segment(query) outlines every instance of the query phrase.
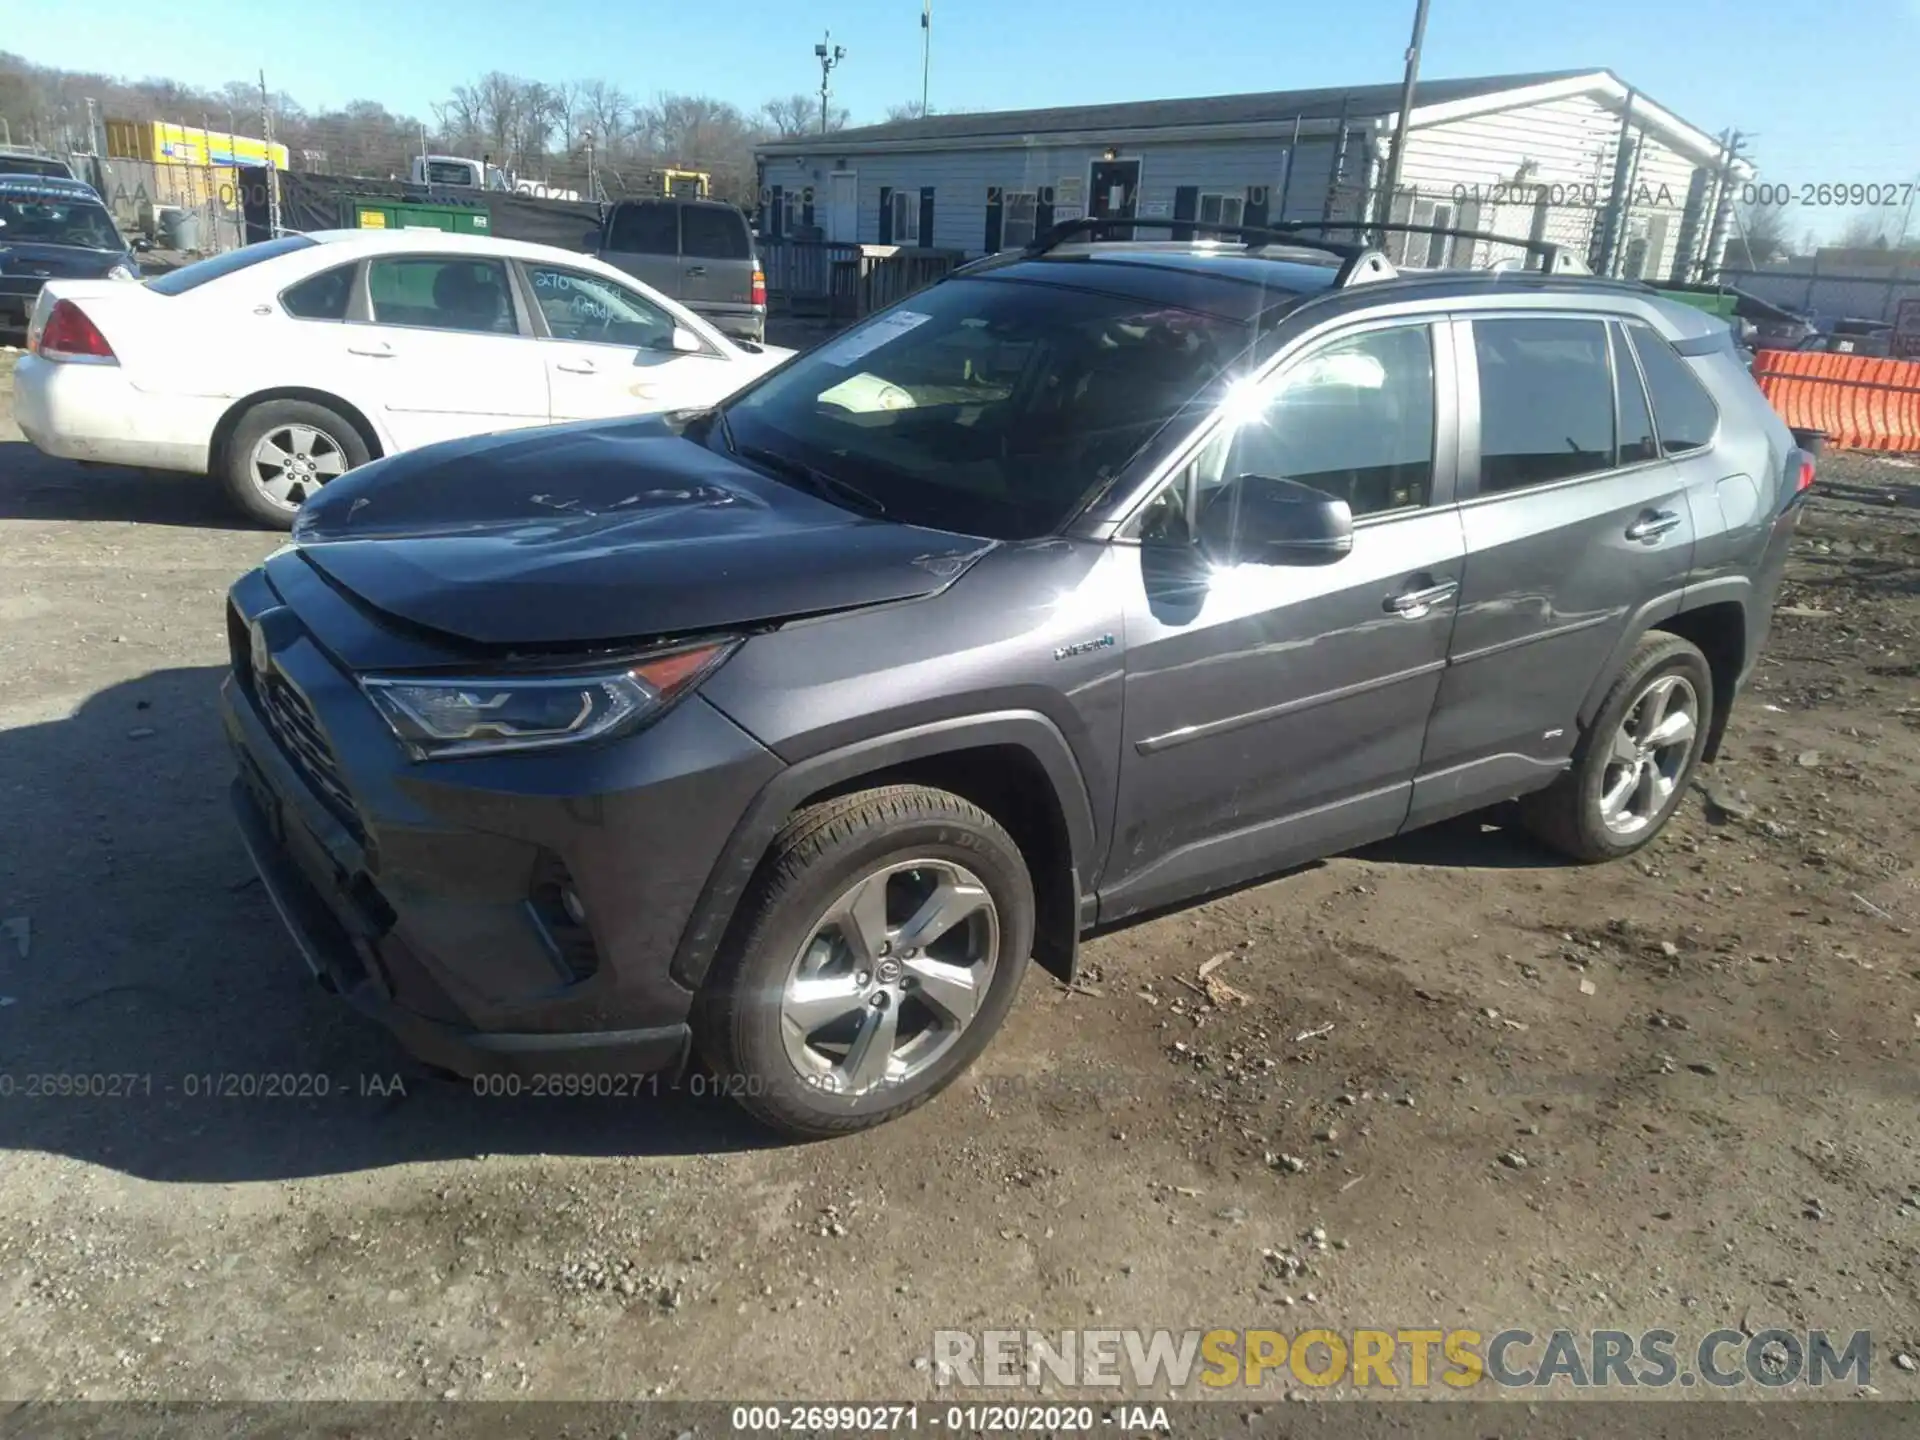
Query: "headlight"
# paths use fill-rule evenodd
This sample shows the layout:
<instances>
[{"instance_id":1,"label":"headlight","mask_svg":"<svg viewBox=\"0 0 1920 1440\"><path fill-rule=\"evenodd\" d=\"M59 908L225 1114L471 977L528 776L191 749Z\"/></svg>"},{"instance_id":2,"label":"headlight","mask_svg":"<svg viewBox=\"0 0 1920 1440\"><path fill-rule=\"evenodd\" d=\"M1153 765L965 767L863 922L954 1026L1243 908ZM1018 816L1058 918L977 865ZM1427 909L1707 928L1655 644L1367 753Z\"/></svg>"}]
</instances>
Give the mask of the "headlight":
<instances>
[{"instance_id":1,"label":"headlight","mask_svg":"<svg viewBox=\"0 0 1920 1440\"><path fill-rule=\"evenodd\" d=\"M139 276L135 270L125 264L116 264L106 274L106 278L113 280L128 281L137 280Z\"/></svg>"},{"instance_id":2,"label":"headlight","mask_svg":"<svg viewBox=\"0 0 1920 1440\"><path fill-rule=\"evenodd\" d=\"M441 678L364 677L360 682L366 694L416 760L554 747L605 738L632 730L654 720L722 662L740 642L732 637L655 653L616 671L562 675Z\"/></svg>"}]
</instances>

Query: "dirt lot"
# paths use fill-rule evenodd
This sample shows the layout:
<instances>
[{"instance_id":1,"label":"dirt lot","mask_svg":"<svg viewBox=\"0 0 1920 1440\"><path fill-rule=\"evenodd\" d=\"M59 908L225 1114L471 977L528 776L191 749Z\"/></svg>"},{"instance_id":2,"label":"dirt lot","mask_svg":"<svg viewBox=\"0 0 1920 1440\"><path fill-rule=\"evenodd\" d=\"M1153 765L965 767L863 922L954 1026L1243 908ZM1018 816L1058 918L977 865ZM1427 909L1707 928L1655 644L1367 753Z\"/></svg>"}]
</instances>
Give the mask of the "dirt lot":
<instances>
[{"instance_id":1,"label":"dirt lot","mask_svg":"<svg viewBox=\"0 0 1920 1440\"><path fill-rule=\"evenodd\" d=\"M1608 869L1570 869L1495 826L1471 821L1348 856L1092 941L1076 992L1035 972L1006 1030L964 1082L904 1122L832 1146L772 1147L723 1102L686 1094L635 1104L485 1100L420 1075L385 1039L313 988L251 873L229 822L216 710L223 588L277 541L230 521L208 483L47 463L0 426L0 1248L0 1393L7 1397L917 1397L934 1394L928 1336L940 1326L1457 1326L1873 1329L1878 1392L1920 1399L1895 1352L1920 1352L1920 846L1920 469L1836 461L1808 519L1767 660L1712 775L1650 852ZM329 1076L326 1100L207 1099L205 1076L269 1072ZM148 1076L119 1098L28 1097L31 1076ZM1225 953L1216 996L1195 990L1202 962Z\"/></svg>"}]
</instances>

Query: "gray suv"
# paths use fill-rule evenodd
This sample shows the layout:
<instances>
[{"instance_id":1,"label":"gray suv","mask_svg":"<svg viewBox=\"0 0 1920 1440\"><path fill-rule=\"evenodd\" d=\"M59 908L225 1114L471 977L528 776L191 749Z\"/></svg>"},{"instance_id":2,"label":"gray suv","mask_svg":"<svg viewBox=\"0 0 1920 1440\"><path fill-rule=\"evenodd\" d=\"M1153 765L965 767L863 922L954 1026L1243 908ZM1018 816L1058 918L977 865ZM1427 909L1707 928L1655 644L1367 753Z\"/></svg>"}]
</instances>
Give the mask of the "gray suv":
<instances>
[{"instance_id":1,"label":"gray suv","mask_svg":"<svg viewBox=\"0 0 1920 1440\"><path fill-rule=\"evenodd\" d=\"M316 975L434 1065L518 1092L657 1093L701 1058L688 1087L731 1096L788 1135L831 1136L899 1115L955 1079L1007 1015L1030 958L1067 977L1089 929L1510 798L1542 841L1578 862L1626 856L1656 836L1719 741L1758 652L1812 465L1736 363L1724 323L1632 284L1543 270L1398 274L1379 252L1277 227L1210 241L1092 243L1085 220L960 272L779 369L714 410L467 439L378 461L329 484L299 514L291 544L232 588L225 723L239 767L234 799L254 861Z\"/></svg>"},{"instance_id":2,"label":"gray suv","mask_svg":"<svg viewBox=\"0 0 1920 1440\"><path fill-rule=\"evenodd\" d=\"M600 229L587 237L587 250L703 316L731 338L764 344L767 309L766 281L744 213L736 207L717 202L668 198L620 201L610 208Z\"/></svg>"}]
</instances>

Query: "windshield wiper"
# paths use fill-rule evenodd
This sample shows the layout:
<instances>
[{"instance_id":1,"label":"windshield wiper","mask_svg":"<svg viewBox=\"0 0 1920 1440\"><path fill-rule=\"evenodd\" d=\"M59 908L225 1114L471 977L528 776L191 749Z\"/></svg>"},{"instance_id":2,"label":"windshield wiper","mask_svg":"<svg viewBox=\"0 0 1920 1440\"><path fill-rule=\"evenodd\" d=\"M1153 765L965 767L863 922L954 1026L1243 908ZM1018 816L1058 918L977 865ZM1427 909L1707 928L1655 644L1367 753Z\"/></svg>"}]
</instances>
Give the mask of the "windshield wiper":
<instances>
[{"instance_id":1,"label":"windshield wiper","mask_svg":"<svg viewBox=\"0 0 1920 1440\"><path fill-rule=\"evenodd\" d=\"M772 471L778 476L826 499L877 517L886 516L886 507L880 500L858 487L796 459L762 447L732 445L730 430L722 429L731 449L742 458ZM724 410L720 410L721 422L725 427Z\"/></svg>"}]
</instances>

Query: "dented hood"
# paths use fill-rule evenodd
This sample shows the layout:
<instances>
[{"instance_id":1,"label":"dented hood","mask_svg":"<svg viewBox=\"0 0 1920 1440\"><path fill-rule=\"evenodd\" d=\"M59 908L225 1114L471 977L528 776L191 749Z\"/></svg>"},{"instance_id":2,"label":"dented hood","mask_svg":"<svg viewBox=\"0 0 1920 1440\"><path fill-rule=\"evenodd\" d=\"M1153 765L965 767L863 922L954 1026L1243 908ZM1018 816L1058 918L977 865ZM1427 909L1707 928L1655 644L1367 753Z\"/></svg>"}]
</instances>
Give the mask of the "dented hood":
<instances>
[{"instance_id":1,"label":"dented hood","mask_svg":"<svg viewBox=\"0 0 1920 1440\"><path fill-rule=\"evenodd\" d=\"M302 509L294 534L299 557L366 604L411 624L485 645L534 646L626 640L721 629L929 595L945 588L993 542L864 517L755 471L678 434L671 423L651 417L513 432L432 446L375 463L331 483Z\"/></svg>"}]
</instances>

